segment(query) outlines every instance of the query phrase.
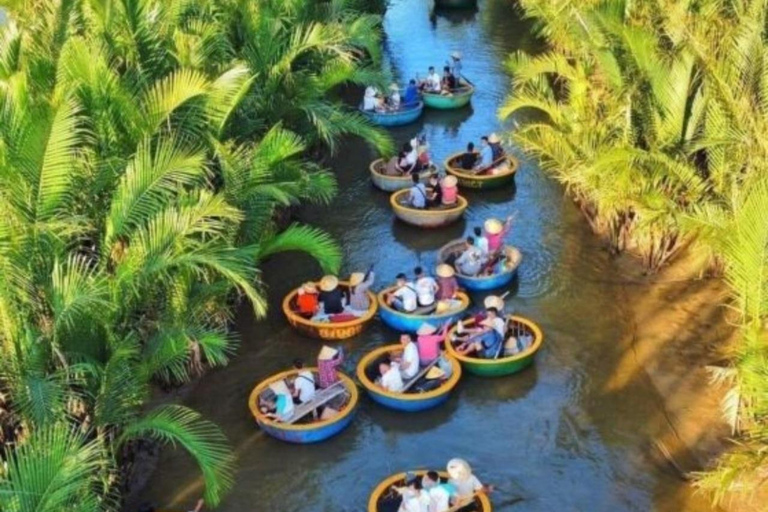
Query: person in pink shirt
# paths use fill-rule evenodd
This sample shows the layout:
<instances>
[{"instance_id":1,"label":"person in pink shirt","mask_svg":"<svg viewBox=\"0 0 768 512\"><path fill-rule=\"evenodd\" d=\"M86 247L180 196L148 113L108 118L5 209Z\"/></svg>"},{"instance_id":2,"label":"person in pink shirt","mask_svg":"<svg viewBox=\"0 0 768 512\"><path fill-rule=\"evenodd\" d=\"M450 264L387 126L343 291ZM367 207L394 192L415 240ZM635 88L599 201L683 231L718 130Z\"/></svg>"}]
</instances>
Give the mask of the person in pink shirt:
<instances>
[{"instance_id":1,"label":"person in pink shirt","mask_svg":"<svg viewBox=\"0 0 768 512\"><path fill-rule=\"evenodd\" d=\"M420 362L422 366L429 364L440 356L440 347L446 337L448 330L449 322L445 323L439 333L435 326L425 322L420 327L417 332L417 344Z\"/></svg>"},{"instance_id":2,"label":"person in pink shirt","mask_svg":"<svg viewBox=\"0 0 768 512\"><path fill-rule=\"evenodd\" d=\"M491 254L497 253L504 246L504 238L511 228L512 224L512 216L509 216L503 225L498 219L493 218L486 220L484 224L485 236L488 242L488 249Z\"/></svg>"},{"instance_id":3,"label":"person in pink shirt","mask_svg":"<svg viewBox=\"0 0 768 512\"><path fill-rule=\"evenodd\" d=\"M318 372L319 376L318 383L318 388L323 389L329 387L339 381L337 369L344 361L344 355L341 350L337 350L327 346L323 346L318 356Z\"/></svg>"},{"instance_id":4,"label":"person in pink shirt","mask_svg":"<svg viewBox=\"0 0 768 512\"><path fill-rule=\"evenodd\" d=\"M458 199L458 182L455 176L449 175L442 179L440 185L442 193L441 200L443 205L453 205L457 203Z\"/></svg>"}]
</instances>

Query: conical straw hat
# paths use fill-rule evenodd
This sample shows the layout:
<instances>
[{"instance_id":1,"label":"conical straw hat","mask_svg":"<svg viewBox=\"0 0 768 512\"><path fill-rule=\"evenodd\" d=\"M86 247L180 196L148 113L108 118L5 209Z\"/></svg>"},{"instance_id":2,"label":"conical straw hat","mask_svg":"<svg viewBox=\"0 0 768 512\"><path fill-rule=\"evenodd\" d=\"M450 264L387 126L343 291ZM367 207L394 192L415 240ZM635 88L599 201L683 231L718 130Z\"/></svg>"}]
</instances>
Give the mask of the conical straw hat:
<instances>
[{"instance_id":1,"label":"conical straw hat","mask_svg":"<svg viewBox=\"0 0 768 512\"><path fill-rule=\"evenodd\" d=\"M439 379L445 377L445 372L439 368L435 366L434 366L426 373L425 378L429 380Z\"/></svg>"},{"instance_id":2,"label":"conical straw hat","mask_svg":"<svg viewBox=\"0 0 768 512\"><path fill-rule=\"evenodd\" d=\"M461 59L462 57L462 56L461 52L457 51L454 51L451 55L452 58L455 59Z\"/></svg>"},{"instance_id":3,"label":"conical straw hat","mask_svg":"<svg viewBox=\"0 0 768 512\"><path fill-rule=\"evenodd\" d=\"M491 219L486 220L484 224L484 228L486 232L492 235L498 234L502 232L504 227L501 221L492 217Z\"/></svg>"},{"instance_id":4,"label":"conical straw hat","mask_svg":"<svg viewBox=\"0 0 768 512\"><path fill-rule=\"evenodd\" d=\"M326 275L321 279L320 284L320 288L322 291L329 292L334 290L338 285L338 277L330 275Z\"/></svg>"},{"instance_id":5,"label":"conical straw hat","mask_svg":"<svg viewBox=\"0 0 768 512\"><path fill-rule=\"evenodd\" d=\"M365 277L366 276L362 273L360 272L356 272L351 274L350 279L350 286L356 286L361 283L362 283Z\"/></svg>"},{"instance_id":6,"label":"conical straw hat","mask_svg":"<svg viewBox=\"0 0 768 512\"><path fill-rule=\"evenodd\" d=\"M472 473L471 468L465 460L457 458L454 458L449 461L447 465L447 471L452 479L459 480L463 480L468 478Z\"/></svg>"},{"instance_id":7,"label":"conical straw hat","mask_svg":"<svg viewBox=\"0 0 768 512\"><path fill-rule=\"evenodd\" d=\"M338 350L328 346L324 345L318 355L318 360L325 361L334 359L338 353Z\"/></svg>"},{"instance_id":8,"label":"conical straw hat","mask_svg":"<svg viewBox=\"0 0 768 512\"><path fill-rule=\"evenodd\" d=\"M442 184L442 185L446 187L451 188L456 186L458 182L456 177L452 175L448 175L443 179Z\"/></svg>"},{"instance_id":9,"label":"conical straw hat","mask_svg":"<svg viewBox=\"0 0 768 512\"><path fill-rule=\"evenodd\" d=\"M448 264L439 264L436 269L436 273L438 277L447 278L454 277L455 273L454 269Z\"/></svg>"},{"instance_id":10,"label":"conical straw hat","mask_svg":"<svg viewBox=\"0 0 768 512\"><path fill-rule=\"evenodd\" d=\"M496 133L493 133L489 136L488 141L490 143L499 143L501 142L500 139Z\"/></svg>"},{"instance_id":11,"label":"conical straw hat","mask_svg":"<svg viewBox=\"0 0 768 512\"><path fill-rule=\"evenodd\" d=\"M484 305L486 309L491 308L495 308L500 311L504 310L505 304L504 300L500 296L491 295L486 297L484 301Z\"/></svg>"}]
</instances>

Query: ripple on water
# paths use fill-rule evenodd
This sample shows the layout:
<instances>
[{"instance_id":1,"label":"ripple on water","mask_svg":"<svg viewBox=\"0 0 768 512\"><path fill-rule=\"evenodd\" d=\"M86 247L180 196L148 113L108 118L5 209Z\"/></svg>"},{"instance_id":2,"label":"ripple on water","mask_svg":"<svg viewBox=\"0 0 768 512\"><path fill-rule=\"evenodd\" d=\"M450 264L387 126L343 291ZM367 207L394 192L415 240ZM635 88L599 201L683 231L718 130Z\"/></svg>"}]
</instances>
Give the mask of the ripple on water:
<instances>
[{"instance_id":1,"label":"ripple on water","mask_svg":"<svg viewBox=\"0 0 768 512\"><path fill-rule=\"evenodd\" d=\"M537 243L536 247L523 249L523 261L518 271L520 282L518 296L522 298L534 298L556 293L563 288L565 280L558 277L556 256L551 248Z\"/></svg>"}]
</instances>

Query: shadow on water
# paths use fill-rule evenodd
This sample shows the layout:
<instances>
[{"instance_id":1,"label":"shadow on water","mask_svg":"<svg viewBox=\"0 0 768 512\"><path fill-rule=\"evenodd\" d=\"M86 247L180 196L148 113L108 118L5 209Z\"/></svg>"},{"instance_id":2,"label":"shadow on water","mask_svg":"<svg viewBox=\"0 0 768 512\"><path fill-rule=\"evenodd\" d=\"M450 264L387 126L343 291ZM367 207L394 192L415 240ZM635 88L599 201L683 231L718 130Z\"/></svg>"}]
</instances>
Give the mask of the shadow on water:
<instances>
[{"instance_id":1,"label":"shadow on water","mask_svg":"<svg viewBox=\"0 0 768 512\"><path fill-rule=\"evenodd\" d=\"M443 467L450 457L466 457L482 479L497 484L493 510L559 511L704 512L712 509L686 485L648 457L648 444L657 426L665 421L660 396L637 364L627 371L621 366L634 328L626 305L645 300L641 294L629 294L621 281L620 268L594 237L561 188L543 176L534 163L522 159L515 191L467 192L472 202L463 222L440 230L421 231L394 221L387 194L370 187L368 165L377 155L357 140L347 140L330 164L338 179L340 192L332 206L303 208L296 217L325 229L341 243L345 254L342 275L376 264L377 290L390 283L399 272L434 263L437 250L448 241L466 234L489 216L501 217L518 212L510 239L522 251L524 259L507 301L509 307L538 322L546 336L534 367L508 378L482 379L466 374L444 406L418 415L396 414L363 399L355 422L339 436L316 446L291 446L262 435L247 411L247 397L255 383L289 366L294 357L313 360L321 343L302 337L288 327L280 311L280 299L296 284L322 275L316 263L301 255L287 255L262 266L271 306L267 319L256 322L248 306L240 309L237 324L243 342L229 366L210 373L193 385L182 401L222 427L236 449L238 468L234 488L217 510L228 512L272 510L283 512L359 512L378 481L392 473L416 467ZM411 77L432 65L441 66L453 50L465 53L464 72L478 87L470 108L452 113L428 112L418 123L391 132L400 144L421 132L427 133L433 159L439 162L484 134L502 129L495 113L510 89L504 63L510 52L540 48L529 22L518 19L512 0L481 0L479 12L431 15L431 0L391 0L384 21L387 34L386 53L398 76ZM192 461L179 451L167 450L143 496L163 506L180 509L193 503L201 494L201 481ZM397 334L376 321L361 335L342 344L349 356L343 371L354 374L354 362L376 346L394 341ZM673 299L660 297L660 308ZM472 298L479 305L485 293Z\"/></svg>"}]
</instances>

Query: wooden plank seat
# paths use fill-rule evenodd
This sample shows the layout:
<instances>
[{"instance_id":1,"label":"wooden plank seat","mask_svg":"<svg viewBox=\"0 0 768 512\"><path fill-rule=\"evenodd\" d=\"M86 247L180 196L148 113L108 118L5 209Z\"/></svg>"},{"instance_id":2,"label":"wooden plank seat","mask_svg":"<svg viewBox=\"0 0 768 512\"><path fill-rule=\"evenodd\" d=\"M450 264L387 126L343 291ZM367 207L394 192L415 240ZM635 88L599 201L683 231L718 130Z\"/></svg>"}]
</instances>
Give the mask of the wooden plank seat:
<instances>
[{"instance_id":1,"label":"wooden plank seat","mask_svg":"<svg viewBox=\"0 0 768 512\"><path fill-rule=\"evenodd\" d=\"M323 389L317 389L314 398L308 402L295 406L293 416L284 423L293 424L322 406L339 396L346 393L347 391L341 380L327 388Z\"/></svg>"},{"instance_id":2,"label":"wooden plank seat","mask_svg":"<svg viewBox=\"0 0 768 512\"><path fill-rule=\"evenodd\" d=\"M420 371L412 378L404 383L403 389L402 393L407 393L410 388L418 381L425 376L430 369L437 364L439 358L436 358L428 364L420 369Z\"/></svg>"}]
</instances>

